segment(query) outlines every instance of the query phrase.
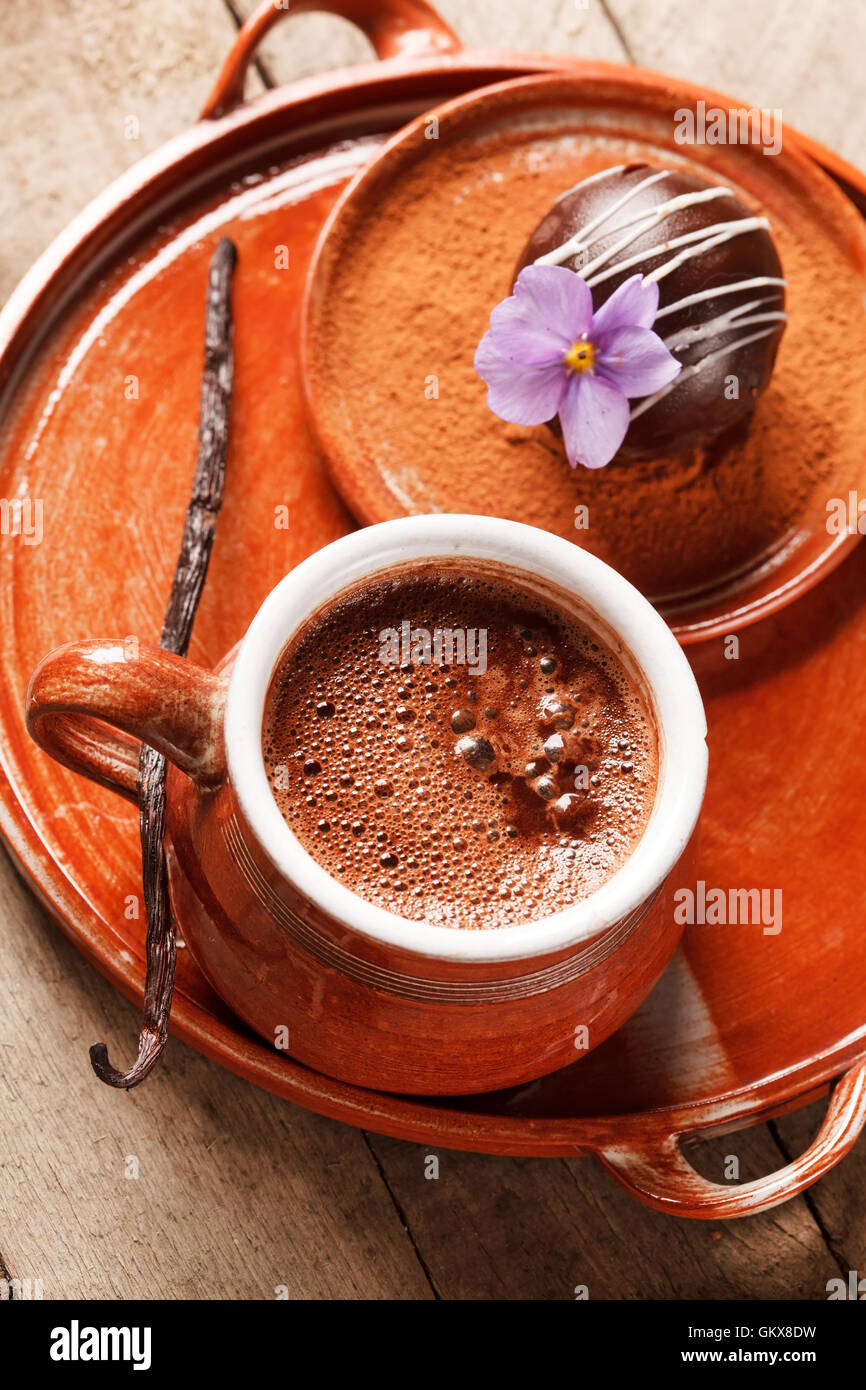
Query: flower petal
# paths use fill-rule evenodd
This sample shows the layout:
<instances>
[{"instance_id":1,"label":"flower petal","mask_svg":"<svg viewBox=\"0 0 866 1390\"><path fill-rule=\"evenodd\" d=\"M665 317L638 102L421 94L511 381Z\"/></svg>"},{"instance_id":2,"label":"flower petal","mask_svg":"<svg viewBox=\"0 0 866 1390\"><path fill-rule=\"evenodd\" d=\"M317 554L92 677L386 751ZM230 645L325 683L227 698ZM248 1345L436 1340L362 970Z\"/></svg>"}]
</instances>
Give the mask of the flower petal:
<instances>
[{"instance_id":1,"label":"flower petal","mask_svg":"<svg viewBox=\"0 0 866 1390\"><path fill-rule=\"evenodd\" d=\"M493 333L489 331L481 340L475 356L475 369L488 387L487 404L496 415L511 423L530 426L545 423L557 414L566 389L567 373L561 363L545 366L527 366L503 356L498 350Z\"/></svg>"},{"instance_id":2,"label":"flower petal","mask_svg":"<svg viewBox=\"0 0 866 1390\"><path fill-rule=\"evenodd\" d=\"M595 336L623 327L631 326L649 329L654 322L658 308L659 288L657 282L646 282L640 274L635 274L620 285L607 299L594 316L593 332Z\"/></svg>"},{"instance_id":3,"label":"flower petal","mask_svg":"<svg viewBox=\"0 0 866 1390\"><path fill-rule=\"evenodd\" d=\"M502 356L529 366L549 366L561 361L573 341L565 332L549 327L539 319L530 303L513 296L499 303L491 314L489 335Z\"/></svg>"},{"instance_id":4,"label":"flower petal","mask_svg":"<svg viewBox=\"0 0 866 1390\"><path fill-rule=\"evenodd\" d=\"M536 325L561 334L567 346L590 330L592 322L592 295L584 280L574 272L562 266L539 266L531 265L524 268L518 276L513 297L519 306Z\"/></svg>"},{"instance_id":5,"label":"flower petal","mask_svg":"<svg viewBox=\"0 0 866 1390\"><path fill-rule=\"evenodd\" d=\"M681 371L682 365L669 351L660 338L648 328L625 327L601 334L596 340L596 373L614 383L627 397L638 397L652 394L671 382Z\"/></svg>"},{"instance_id":6,"label":"flower petal","mask_svg":"<svg viewBox=\"0 0 866 1390\"><path fill-rule=\"evenodd\" d=\"M605 466L614 457L624 438L629 425L629 409L626 397L612 382L603 377L586 373L570 377L564 399L558 410L567 454L572 467L581 462L587 468L596 469Z\"/></svg>"}]
</instances>

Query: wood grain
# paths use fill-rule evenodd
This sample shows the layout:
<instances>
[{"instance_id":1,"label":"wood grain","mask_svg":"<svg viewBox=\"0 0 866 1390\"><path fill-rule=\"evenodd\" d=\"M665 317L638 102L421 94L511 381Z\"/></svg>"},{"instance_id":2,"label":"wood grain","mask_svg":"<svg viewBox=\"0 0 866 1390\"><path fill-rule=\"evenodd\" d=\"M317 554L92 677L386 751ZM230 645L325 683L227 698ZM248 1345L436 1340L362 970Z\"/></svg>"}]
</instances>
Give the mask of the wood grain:
<instances>
[{"instance_id":1,"label":"wood grain","mask_svg":"<svg viewBox=\"0 0 866 1390\"><path fill-rule=\"evenodd\" d=\"M3 139L0 154L0 216L4 230L0 250L0 299L6 298L20 276L62 227L125 169L194 122L237 31L223 0L72 0L43 0L36 13L27 0L11 0L0 6L0 50L4 54ZM262 89L255 73L250 78L250 94Z\"/></svg>"},{"instance_id":2,"label":"wood grain","mask_svg":"<svg viewBox=\"0 0 866 1390\"><path fill-rule=\"evenodd\" d=\"M798 1200L751 1220L714 1223L679 1221L641 1206L608 1180L593 1160L502 1159L444 1152L437 1155L418 1146L376 1136L370 1140L413 1234L413 1239L440 1297L465 1299L574 1300L582 1288L590 1300L823 1298L827 1280L838 1275L836 1264L805 1204ZM778 1167L781 1154L766 1125L702 1145L701 1167L721 1182L729 1155L738 1157L741 1180L751 1179ZM428 1177L431 1157L438 1157L438 1178Z\"/></svg>"},{"instance_id":3,"label":"wood grain","mask_svg":"<svg viewBox=\"0 0 866 1390\"><path fill-rule=\"evenodd\" d=\"M592 1298L825 1298L827 1280L848 1267L866 1272L866 1145L808 1194L760 1218L721 1225L677 1222L637 1206L589 1161L511 1160L441 1152L438 1179L425 1178L426 1155L419 1147L361 1134L276 1101L171 1040L162 1066L145 1086L125 1096L103 1088L89 1071L87 1044L103 1036L118 1059L135 1035L136 1014L70 946L0 855L0 1277L43 1279L45 1297L570 1299L583 1284ZM224 0L45 0L36 25L30 0L9 0L0 9L0 41L6 58L0 157L4 234L0 256L0 294L5 294L54 233L115 175L193 121L233 38L234 22ZM856 0L815 0L808 6L775 0L697 7L689 0L590 0L587 9L568 0L442 0L441 11L468 44L579 53L655 66L783 110L787 118L857 161L866 119L858 98L866 13ZM340 20L306 15L280 25L264 52L264 75L273 83L370 56L366 41ZM728 1154L739 1155L743 1179L771 1170L804 1146L820 1115L814 1110L703 1146L693 1161L719 1180ZM125 135L130 116L139 119L139 139ZM248 94L262 87L254 73Z\"/></svg>"}]
</instances>

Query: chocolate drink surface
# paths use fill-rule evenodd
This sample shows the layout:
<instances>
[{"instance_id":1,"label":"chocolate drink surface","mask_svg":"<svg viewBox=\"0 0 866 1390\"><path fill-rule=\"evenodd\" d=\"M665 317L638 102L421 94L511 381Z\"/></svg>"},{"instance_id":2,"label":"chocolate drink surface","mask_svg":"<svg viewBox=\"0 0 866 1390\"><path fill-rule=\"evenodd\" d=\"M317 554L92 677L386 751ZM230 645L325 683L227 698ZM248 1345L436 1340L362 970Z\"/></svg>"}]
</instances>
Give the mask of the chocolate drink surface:
<instances>
[{"instance_id":1,"label":"chocolate drink surface","mask_svg":"<svg viewBox=\"0 0 866 1390\"><path fill-rule=\"evenodd\" d=\"M588 896L617 870L637 844L652 810L658 774L658 737L639 684L599 636L554 596L536 594L505 570L440 563L391 570L353 586L316 611L281 654L265 703L262 751L271 788L286 822L308 853L335 878L365 900L398 914L442 926L494 929L549 916Z\"/></svg>"}]
</instances>

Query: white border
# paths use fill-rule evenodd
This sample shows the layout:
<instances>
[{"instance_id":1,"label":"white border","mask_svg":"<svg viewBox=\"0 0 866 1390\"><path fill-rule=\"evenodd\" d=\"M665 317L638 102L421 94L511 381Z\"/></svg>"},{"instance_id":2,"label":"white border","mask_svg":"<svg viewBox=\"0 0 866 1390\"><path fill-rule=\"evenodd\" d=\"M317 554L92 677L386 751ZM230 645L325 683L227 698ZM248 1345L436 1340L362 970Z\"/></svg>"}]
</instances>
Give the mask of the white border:
<instances>
[{"instance_id":1,"label":"white border","mask_svg":"<svg viewBox=\"0 0 866 1390\"><path fill-rule=\"evenodd\" d=\"M265 600L240 646L229 685L225 721L228 772L243 814L274 865L300 892L343 925L374 939L423 956L456 961L501 962L537 957L575 945L629 914L652 894L677 862L696 824L704 794L707 767L706 722L701 698L689 664L667 625L642 595L613 569L572 542L520 523L479 516L438 514L403 518L362 529L323 548L290 572ZM637 847L622 867L591 896L562 912L527 923L491 931L437 926L401 917L369 903L335 880L306 852L281 815L267 779L260 745L264 702L274 668L288 640L309 615L345 587L376 572L416 559L458 556L493 561L524 570L572 592L616 634L647 680L661 737L659 779L653 814Z\"/></svg>"}]
</instances>

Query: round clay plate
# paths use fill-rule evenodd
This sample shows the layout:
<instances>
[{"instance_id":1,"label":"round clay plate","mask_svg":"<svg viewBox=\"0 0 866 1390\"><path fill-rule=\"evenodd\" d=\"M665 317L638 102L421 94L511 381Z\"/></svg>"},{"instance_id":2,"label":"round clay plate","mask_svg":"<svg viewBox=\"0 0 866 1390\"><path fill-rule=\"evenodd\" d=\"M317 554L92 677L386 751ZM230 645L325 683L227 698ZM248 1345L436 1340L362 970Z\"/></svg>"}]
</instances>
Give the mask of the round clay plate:
<instances>
[{"instance_id":1,"label":"round clay plate","mask_svg":"<svg viewBox=\"0 0 866 1390\"><path fill-rule=\"evenodd\" d=\"M571 538L613 564L664 610L682 641L730 632L804 591L840 559L857 537L829 531L827 503L864 483L863 362L866 358L866 231L847 198L789 138L774 157L757 145L677 145L674 114L685 98L661 79L644 75L639 84L611 75L580 78L549 75L508 81L452 101L407 126L350 185L327 222L309 277L305 322L306 399L333 478L353 512L367 524L399 515L447 510L511 517ZM493 307L512 290L514 266L528 236L564 188L608 166L636 161L681 168L730 187L750 207L769 218L787 279L788 321L771 386L759 400L747 435L672 458L639 464L618 462L596 472L568 466L561 445L548 429L510 426L490 413L472 359Z\"/></svg>"},{"instance_id":2,"label":"round clay plate","mask_svg":"<svg viewBox=\"0 0 866 1390\"><path fill-rule=\"evenodd\" d=\"M294 563L352 526L324 475L305 423L299 383L298 314L309 257L337 195L377 148L375 134L405 119L403 77L375 70L332 92L273 93L255 108L205 129L131 171L52 248L0 320L0 380L17 355L19 370L2 400L0 495L44 500L44 532L38 545L9 534L0 550L7 615L0 647L0 830L19 867L79 949L140 1006L144 983L144 923L125 910L142 889L136 809L49 759L26 735L22 704L29 674L43 654L61 642L111 633L157 639L177 550L195 454L205 284L210 254L223 233L240 248L234 290L236 375L226 499L191 651L194 661L212 666L237 642L265 595ZM599 1050L553 1077L493 1096L428 1100L363 1091L317 1074L252 1035L211 991L187 951L181 949L171 1029L220 1064L301 1105L356 1125L436 1145L515 1154L601 1153L620 1181L669 1210L714 1216L738 1214L781 1199L825 1171L850 1145L864 1116L862 1070L854 1071L835 1090L830 1134L812 1146L810 1160L747 1189L712 1187L696 1211L695 1175L680 1177L678 1199L667 1180L675 1134L753 1121L814 1097L866 1054L866 949L857 845L866 838L866 744L843 731L866 705L866 550L861 549L810 596L743 634L738 660L726 659L724 643L705 643L693 651L710 725L710 770L697 877L711 888L779 890L784 898L780 932L759 921L688 927L672 966L635 1016ZM442 88L433 70L411 77L416 108ZM244 150L243 164L225 173L222 140ZM64 1065L78 1067L92 1037L72 1042ZM273 250L291 241L291 266L281 269ZM488 79L489 71L457 73L466 86Z\"/></svg>"}]
</instances>

